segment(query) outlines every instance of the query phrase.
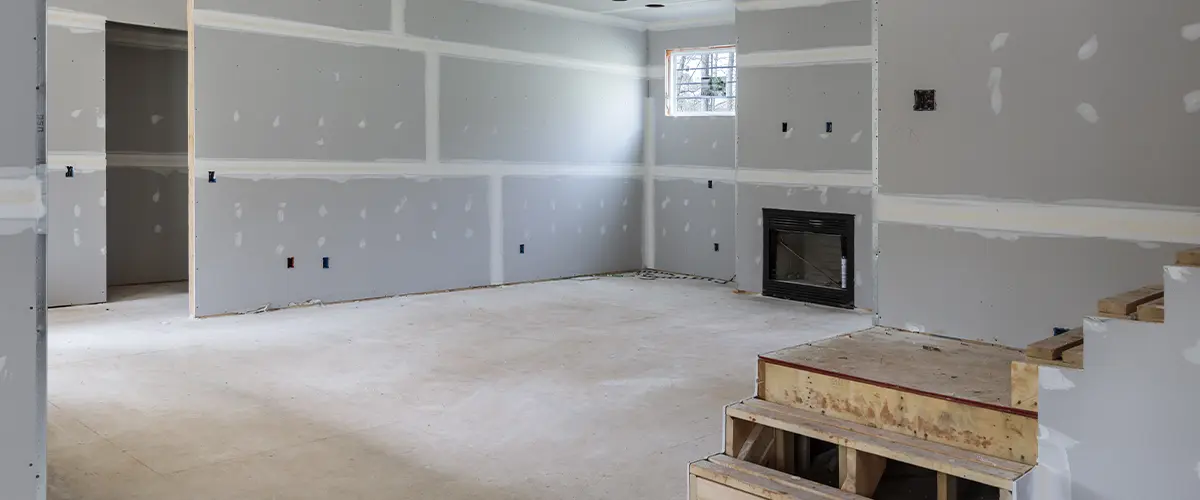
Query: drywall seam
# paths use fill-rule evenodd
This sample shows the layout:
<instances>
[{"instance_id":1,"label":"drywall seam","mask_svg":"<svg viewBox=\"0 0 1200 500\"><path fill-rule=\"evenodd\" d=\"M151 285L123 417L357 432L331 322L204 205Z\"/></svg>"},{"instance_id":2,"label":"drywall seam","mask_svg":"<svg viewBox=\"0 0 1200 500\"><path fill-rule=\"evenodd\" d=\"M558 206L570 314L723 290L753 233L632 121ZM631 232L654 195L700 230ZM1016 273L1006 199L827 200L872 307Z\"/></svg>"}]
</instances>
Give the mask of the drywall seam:
<instances>
[{"instance_id":1,"label":"drywall seam","mask_svg":"<svg viewBox=\"0 0 1200 500\"><path fill-rule=\"evenodd\" d=\"M468 0L476 3L489 4L537 14L544 14L569 19L642 31L647 30L647 24L639 21L566 7L530 0Z\"/></svg>"},{"instance_id":2,"label":"drywall seam","mask_svg":"<svg viewBox=\"0 0 1200 500\"><path fill-rule=\"evenodd\" d=\"M875 49L872 45L865 46L846 46L796 50L758 51L738 55L737 67L742 68L765 67L789 67L834 64L872 63L875 58Z\"/></svg>"},{"instance_id":3,"label":"drywall seam","mask_svg":"<svg viewBox=\"0 0 1200 500\"><path fill-rule=\"evenodd\" d=\"M65 171L67 166L73 167L75 171L89 172L96 171L104 171L107 165L106 153L102 152L82 152L60 151L50 151L47 155L47 165L48 169L56 171Z\"/></svg>"},{"instance_id":4,"label":"drywall seam","mask_svg":"<svg viewBox=\"0 0 1200 500\"><path fill-rule=\"evenodd\" d=\"M107 18L105 16L56 8L49 8L46 13L47 15L46 20L48 25L70 28L75 33L102 32L106 29Z\"/></svg>"},{"instance_id":5,"label":"drywall seam","mask_svg":"<svg viewBox=\"0 0 1200 500\"><path fill-rule=\"evenodd\" d=\"M42 194L42 181L36 175L21 179L0 179L0 220L36 220L46 215L46 209ZM0 234L9 234L1 230Z\"/></svg>"},{"instance_id":6,"label":"drywall seam","mask_svg":"<svg viewBox=\"0 0 1200 500\"><path fill-rule=\"evenodd\" d=\"M651 31L671 31L696 28L734 25L736 18L732 15L726 15L703 18L675 20L654 22L647 25L647 29Z\"/></svg>"},{"instance_id":7,"label":"drywall seam","mask_svg":"<svg viewBox=\"0 0 1200 500\"><path fill-rule=\"evenodd\" d=\"M821 6L828 4L860 0L746 0L736 4L737 11L753 11L776 10Z\"/></svg>"},{"instance_id":8,"label":"drywall seam","mask_svg":"<svg viewBox=\"0 0 1200 500\"><path fill-rule=\"evenodd\" d=\"M188 50L187 34L183 32L177 34L137 29L115 28L107 30L106 41L111 44L122 46L155 50L171 50L184 51Z\"/></svg>"},{"instance_id":9,"label":"drywall seam","mask_svg":"<svg viewBox=\"0 0 1200 500\"><path fill-rule=\"evenodd\" d=\"M707 180L733 182L736 178L736 171L732 168L680 165L655 165L651 171L653 178Z\"/></svg>"},{"instance_id":10,"label":"drywall seam","mask_svg":"<svg viewBox=\"0 0 1200 500\"><path fill-rule=\"evenodd\" d=\"M643 178L643 243L642 247L643 267L652 270L655 266L656 239L655 235L656 211L651 208L655 206L655 189L654 174L657 168L656 161L656 123L657 113L655 103L655 98L651 95L646 96L644 109L643 162L645 166L645 172Z\"/></svg>"},{"instance_id":11,"label":"drywall seam","mask_svg":"<svg viewBox=\"0 0 1200 500\"><path fill-rule=\"evenodd\" d=\"M879 151L880 97L879 90L880 86L879 45L880 26L879 19L880 11L879 0L873 0L872 5L872 45L875 55L872 62L872 165L871 169L872 183L871 194L872 198L871 209L872 217L871 236L873 265L871 270L872 276L872 302L875 306L875 310L872 315L874 325L879 326L883 324L879 306L880 249L879 240L879 212L877 200L880 193L879 170L880 163Z\"/></svg>"},{"instance_id":12,"label":"drywall seam","mask_svg":"<svg viewBox=\"0 0 1200 500\"><path fill-rule=\"evenodd\" d=\"M503 180L501 175L490 175L488 185L488 196L490 239L490 276L492 285L499 285L504 283L504 228L503 205Z\"/></svg>"},{"instance_id":13,"label":"drywall seam","mask_svg":"<svg viewBox=\"0 0 1200 500\"><path fill-rule=\"evenodd\" d=\"M342 179L348 176L440 177L487 176L547 176L639 177L646 171L641 165L627 164L549 164L494 162L462 162L434 164L419 160L395 160L372 162L355 162L288 160L228 159L211 159L197 158L195 177L207 179L209 170L216 173L218 183L221 176L248 177L296 177Z\"/></svg>"},{"instance_id":14,"label":"drywall seam","mask_svg":"<svg viewBox=\"0 0 1200 500\"><path fill-rule=\"evenodd\" d=\"M425 114L426 162L431 165L437 165L440 161L440 54L434 51L426 51L425 56Z\"/></svg>"},{"instance_id":15,"label":"drywall seam","mask_svg":"<svg viewBox=\"0 0 1200 500\"><path fill-rule=\"evenodd\" d=\"M879 194L876 199L878 221L886 222L1012 233L1014 237L1024 234L1057 236L1109 238L1117 240L1200 244L1200 208L1184 210L1104 206L1088 206L1038 203L1002 200L944 198Z\"/></svg>"},{"instance_id":16,"label":"drywall seam","mask_svg":"<svg viewBox=\"0 0 1200 500\"><path fill-rule=\"evenodd\" d=\"M647 67L647 78L652 79L664 79L666 75L666 70L665 65L652 65Z\"/></svg>"},{"instance_id":17,"label":"drywall seam","mask_svg":"<svg viewBox=\"0 0 1200 500\"><path fill-rule=\"evenodd\" d=\"M735 178L738 183L772 185L791 185L841 187L856 188L873 188L873 179L870 171L812 171L748 169L738 168L735 174Z\"/></svg>"},{"instance_id":18,"label":"drywall seam","mask_svg":"<svg viewBox=\"0 0 1200 500\"><path fill-rule=\"evenodd\" d=\"M352 46L372 46L419 52L435 52L441 55L518 64L526 64L559 67L645 78L647 69L642 66L595 62L554 55L528 52L477 45L428 39L391 33L362 31L242 14L200 9L194 9L193 16L195 26L213 29L248 32L278 36L309 39Z\"/></svg>"},{"instance_id":19,"label":"drywall seam","mask_svg":"<svg viewBox=\"0 0 1200 500\"><path fill-rule=\"evenodd\" d=\"M407 33L405 17L407 5L407 0L391 0L391 22L390 26L392 34L402 36Z\"/></svg>"},{"instance_id":20,"label":"drywall seam","mask_svg":"<svg viewBox=\"0 0 1200 500\"><path fill-rule=\"evenodd\" d=\"M107 164L111 167L165 168L187 169L187 153L156 153L134 152L107 152Z\"/></svg>"}]
</instances>

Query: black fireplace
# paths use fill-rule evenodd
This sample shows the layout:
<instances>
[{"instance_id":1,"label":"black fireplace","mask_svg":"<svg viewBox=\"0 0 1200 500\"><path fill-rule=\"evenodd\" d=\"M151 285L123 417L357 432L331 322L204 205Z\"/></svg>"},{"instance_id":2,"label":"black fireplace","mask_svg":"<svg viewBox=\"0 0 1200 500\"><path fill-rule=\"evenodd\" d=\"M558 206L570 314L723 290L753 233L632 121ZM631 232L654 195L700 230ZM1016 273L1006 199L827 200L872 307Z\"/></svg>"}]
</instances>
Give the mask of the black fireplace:
<instances>
[{"instance_id":1,"label":"black fireplace","mask_svg":"<svg viewBox=\"0 0 1200 500\"><path fill-rule=\"evenodd\" d=\"M763 262L763 294L768 296L845 308L854 308L854 241L855 215L844 214L769 209L763 208L764 257Z\"/></svg>"}]
</instances>

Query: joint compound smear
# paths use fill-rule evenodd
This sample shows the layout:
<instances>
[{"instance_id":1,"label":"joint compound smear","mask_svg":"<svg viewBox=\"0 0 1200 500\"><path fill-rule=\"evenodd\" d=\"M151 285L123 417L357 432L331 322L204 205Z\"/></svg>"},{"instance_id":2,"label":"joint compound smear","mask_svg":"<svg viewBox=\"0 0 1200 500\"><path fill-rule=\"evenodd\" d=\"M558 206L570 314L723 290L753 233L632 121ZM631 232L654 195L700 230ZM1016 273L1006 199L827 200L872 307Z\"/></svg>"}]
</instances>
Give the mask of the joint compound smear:
<instances>
[{"instance_id":1,"label":"joint compound smear","mask_svg":"<svg viewBox=\"0 0 1200 500\"><path fill-rule=\"evenodd\" d=\"M1078 50L1078 57L1082 62L1090 59L1098 52L1098 39L1096 35L1094 35Z\"/></svg>"},{"instance_id":2,"label":"joint compound smear","mask_svg":"<svg viewBox=\"0 0 1200 500\"><path fill-rule=\"evenodd\" d=\"M993 39L990 45L991 51L995 52L1006 45L1008 39L1010 34L1008 33L998 33Z\"/></svg>"},{"instance_id":3,"label":"joint compound smear","mask_svg":"<svg viewBox=\"0 0 1200 500\"><path fill-rule=\"evenodd\" d=\"M1185 111L1190 114L1200 112L1200 90L1196 90L1191 92L1184 97Z\"/></svg>"},{"instance_id":4,"label":"joint compound smear","mask_svg":"<svg viewBox=\"0 0 1200 500\"><path fill-rule=\"evenodd\" d=\"M991 91L991 105L992 109L997 116L1001 113L1003 106L1003 99L1000 87L1002 76L1002 68L997 67L993 67L990 72L988 83L988 87Z\"/></svg>"},{"instance_id":5,"label":"joint compound smear","mask_svg":"<svg viewBox=\"0 0 1200 500\"><path fill-rule=\"evenodd\" d=\"M1090 103L1081 103L1076 110L1081 117L1088 122L1094 124L1099 121L1099 117L1095 108Z\"/></svg>"},{"instance_id":6,"label":"joint compound smear","mask_svg":"<svg viewBox=\"0 0 1200 500\"><path fill-rule=\"evenodd\" d=\"M1200 23L1196 23L1182 27L1182 36L1189 41L1194 42L1200 40Z\"/></svg>"}]
</instances>

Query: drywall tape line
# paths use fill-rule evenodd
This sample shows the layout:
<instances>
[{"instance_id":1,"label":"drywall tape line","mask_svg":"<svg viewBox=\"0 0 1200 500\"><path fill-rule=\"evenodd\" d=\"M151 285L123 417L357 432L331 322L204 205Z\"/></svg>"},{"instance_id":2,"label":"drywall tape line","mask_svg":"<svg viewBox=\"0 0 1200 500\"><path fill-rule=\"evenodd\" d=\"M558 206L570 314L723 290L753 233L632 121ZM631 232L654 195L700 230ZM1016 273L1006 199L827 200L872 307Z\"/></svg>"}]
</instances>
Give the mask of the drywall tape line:
<instances>
[{"instance_id":1,"label":"drywall tape line","mask_svg":"<svg viewBox=\"0 0 1200 500\"><path fill-rule=\"evenodd\" d=\"M221 176L264 178L324 178L339 180L356 176L379 177L430 177L529 176L547 177L566 176L634 177L644 174L644 166L632 164L548 164L493 162L457 162L432 164L420 161L339 162L325 161L230 159L196 159L196 177L206 178L211 170Z\"/></svg>"},{"instance_id":2,"label":"drywall tape line","mask_svg":"<svg viewBox=\"0 0 1200 500\"><path fill-rule=\"evenodd\" d=\"M142 168L163 168L184 169L188 168L188 158L187 153L156 153L134 152L108 152L107 157L107 164L109 168L127 167Z\"/></svg>"},{"instance_id":3,"label":"drywall tape line","mask_svg":"<svg viewBox=\"0 0 1200 500\"><path fill-rule=\"evenodd\" d=\"M1008 233L1013 240L1023 234L1068 237L1091 237L1130 241L1200 244L1200 207L1190 209L1052 204L1002 200L944 198L881 194L876 197L878 219L883 222Z\"/></svg>"},{"instance_id":4,"label":"drywall tape line","mask_svg":"<svg viewBox=\"0 0 1200 500\"><path fill-rule=\"evenodd\" d=\"M735 174L737 182L746 184L814 186L821 187L873 188L874 184L872 171L809 171L789 170L737 169Z\"/></svg>"},{"instance_id":5,"label":"drywall tape line","mask_svg":"<svg viewBox=\"0 0 1200 500\"><path fill-rule=\"evenodd\" d=\"M42 195L42 181L35 176L30 176L19 179L0 179L0 220L36 220L46 215L46 209Z\"/></svg>"},{"instance_id":6,"label":"drywall tape line","mask_svg":"<svg viewBox=\"0 0 1200 500\"><path fill-rule=\"evenodd\" d=\"M574 8L564 7L532 0L469 0L478 3L489 4L532 13L548 15L592 23L642 31L646 30L647 24L638 21L615 16L609 14L631 9L617 9L604 13L590 12ZM638 10L642 10L639 6Z\"/></svg>"},{"instance_id":7,"label":"drywall tape line","mask_svg":"<svg viewBox=\"0 0 1200 500\"><path fill-rule=\"evenodd\" d=\"M46 14L46 21L48 25L69 28L75 34L104 32L106 29L107 18L105 16L57 8L48 8Z\"/></svg>"},{"instance_id":8,"label":"drywall tape line","mask_svg":"<svg viewBox=\"0 0 1200 500\"><path fill-rule=\"evenodd\" d=\"M106 169L107 165L106 153L102 152L84 152L50 151L47 156L47 168L52 171L66 171L68 167L72 167L75 172L87 172L102 171Z\"/></svg>"},{"instance_id":9,"label":"drywall tape line","mask_svg":"<svg viewBox=\"0 0 1200 500\"><path fill-rule=\"evenodd\" d=\"M731 182L735 180L735 175L736 171L732 168L709 167L701 166L669 165L655 165L651 171L653 178L670 179L684 179L703 180L724 181Z\"/></svg>"},{"instance_id":10,"label":"drywall tape line","mask_svg":"<svg viewBox=\"0 0 1200 500\"><path fill-rule=\"evenodd\" d=\"M774 67L796 67L820 65L873 63L876 57L876 49L872 46L846 46L799 50L762 51L739 54L737 64L739 68Z\"/></svg>"},{"instance_id":11,"label":"drywall tape line","mask_svg":"<svg viewBox=\"0 0 1200 500\"><path fill-rule=\"evenodd\" d=\"M836 3L861 0L746 0L736 4L737 11L754 11L779 10L806 7L816 7Z\"/></svg>"},{"instance_id":12,"label":"drywall tape line","mask_svg":"<svg viewBox=\"0 0 1200 500\"><path fill-rule=\"evenodd\" d=\"M199 27L307 39L353 46L373 46L420 52L436 52L442 55L519 64L526 64L568 68L645 78L647 69L642 66L595 62L548 54L527 52L500 48L398 35L391 33L362 31L249 15L201 9L194 9L192 22Z\"/></svg>"}]
</instances>

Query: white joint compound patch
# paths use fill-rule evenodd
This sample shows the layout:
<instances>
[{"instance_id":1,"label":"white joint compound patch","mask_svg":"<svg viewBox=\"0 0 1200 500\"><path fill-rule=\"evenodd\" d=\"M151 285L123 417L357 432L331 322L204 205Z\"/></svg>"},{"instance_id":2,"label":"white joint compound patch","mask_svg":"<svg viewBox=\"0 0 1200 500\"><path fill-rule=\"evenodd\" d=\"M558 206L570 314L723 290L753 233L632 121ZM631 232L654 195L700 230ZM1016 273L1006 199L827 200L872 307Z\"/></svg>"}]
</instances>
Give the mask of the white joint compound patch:
<instances>
[{"instance_id":1,"label":"white joint compound patch","mask_svg":"<svg viewBox=\"0 0 1200 500\"><path fill-rule=\"evenodd\" d=\"M285 249L286 248L282 245L278 245L275 250L276 255L281 255L284 253Z\"/></svg>"},{"instance_id":2,"label":"white joint compound patch","mask_svg":"<svg viewBox=\"0 0 1200 500\"><path fill-rule=\"evenodd\" d=\"M435 230L431 232L431 235L432 239L436 240L438 239L438 235L436 230Z\"/></svg>"},{"instance_id":3,"label":"white joint compound patch","mask_svg":"<svg viewBox=\"0 0 1200 500\"><path fill-rule=\"evenodd\" d=\"M161 122L164 118L164 117L160 115L155 114L150 117L150 118L152 125L156 125Z\"/></svg>"},{"instance_id":4,"label":"white joint compound patch","mask_svg":"<svg viewBox=\"0 0 1200 500\"><path fill-rule=\"evenodd\" d=\"M100 249L100 253L105 256L107 255L107 247L105 246Z\"/></svg>"},{"instance_id":5,"label":"white joint compound patch","mask_svg":"<svg viewBox=\"0 0 1200 500\"><path fill-rule=\"evenodd\" d=\"M1187 40L1193 42L1200 40L1200 23L1193 24L1187 25L1182 28L1182 36Z\"/></svg>"},{"instance_id":6,"label":"white joint compound patch","mask_svg":"<svg viewBox=\"0 0 1200 500\"><path fill-rule=\"evenodd\" d=\"M991 91L991 106L993 111L997 116L1001 113L1003 106L1003 98L1000 86L1002 78L1002 68L997 67L993 67L990 71L988 83L988 87Z\"/></svg>"},{"instance_id":7,"label":"white joint compound patch","mask_svg":"<svg viewBox=\"0 0 1200 500\"><path fill-rule=\"evenodd\" d=\"M1069 390L1075 387L1074 383L1066 377L1060 369L1048 366L1041 366L1039 372L1039 384L1042 390L1060 391Z\"/></svg>"},{"instance_id":8,"label":"white joint compound patch","mask_svg":"<svg viewBox=\"0 0 1200 500\"><path fill-rule=\"evenodd\" d=\"M1072 482L1069 456L1068 451L1080 443L1068 436L1045 426L1039 425L1039 433L1038 438L1039 448L1038 467L1031 478L1031 487L1033 494L1030 498L1037 499L1071 499Z\"/></svg>"},{"instance_id":9,"label":"white joint compound patch","mask_svg":"<svg viewBox=\"0 0 1200 500\"><path fill-rule=\"evenodd\" d=\"M341 77L340 72L335 72L333 73L335 82L339 82L341 81Z\"/></svg>"},{"instance_id":10,"label":"white joint compound patch","mask_svg":"<svg viewBox=\"0 0 1200 500\"><path fill-rule=\"evenodd\" d=\"M322 236L318 238L317 243L318 247L321 248L325 245L327 240L324 236Z\"/></svg>"},{"instance_id":11,"label":"white joint compound patch","mask_svg":"<svg viewBox=\"0 0 1200 500\"><path fill-rule=\"evenodd\" d=\"M77 218L81 216L81 212L82 210L80 205L76 204L74 207L73 212L75 217Z\"/></svg>"},{"instance_id":12,"label":"white joint compound patch","mask_svg":"<svg viewBox=\"0 0 1200 500\"><path fill-rule=\"evenodd\" d=\"M1136 244L1141 248L1150 250L1162 248L1160 244L1151 242L1137 242Z\"/></svg>"},{"instance_id":13,"label":"white joint compound patch","mask_svg":"<svg viewBox=\"0 0 1200 500\"><path fill-rule=\"evenodd\" d=\"M241 119L240 112L235 110L234 114L233 115L233 121L236 122L240 122L240 117Z\"/></svg>"},{"instance_id":14,"label":"white joint compound patch","mask_svg":"<svg viewBox=\"0 0 1200 500\"><path fill-rule=\"evenodd\" d=\"M688 222L686 222L684 228L684 232L689 232L690 230L690 221Z\"/></svg>"},{"instance_id":15,"label":"white joint compound patch","mask_svg":"<svg viewBox=\"0 0 1200 500\"><path fill-rule=\"evenodd\" d=\"M464 206L464 212L469 212L472 210L473 206L473 196L469 196Z\"/></svg>"},{"instance_id":16,"label":"white joint compound patch","mask_svg":"<svg viewBox=\"0 0 1200 500\"><path fill-rule=\"evenodd\" d=\"M243 242L243 233L240 231L235 233L234 238L234 243L235 247L241 247Z\"/></svg>"},{"instance_id":17,"label":"white joint compound patch","mask_svg":"<svg viewBox=\"0 0 1200 500\"><path fill-rule=\"evenodd\" d=\"M367 245L367 241L364 239L360 239L359 246L360 249L365 249Z\"/></svg>"},{"instance_id":18,"label":"white joint compound patch","mask_svg":"<svg viewBox=\"0 0 1200 500\"><path fill-rule=\"evenodd\" d=\"M690 205L690 199L684 199L683 201L683 205L686 207Z\"/></svg>"},{"instance_id":19,"label":"white joint compound patch","mask_svg":"<svg viewBox=\"0 0 1200 500\"><path fill-rule=\"evenodd\" d=\"M328 211L325 205L322 204L319 208L318 213L320 217L325 217L328 215Z\"/></svg>"},{"instance_id":20,"label":"white joint compound patch","mask_svg":"<svg viewBox=\"0 0 1200 500\"><path fill-rule=\"evenodd\" d=\"M324 116L320 116L318 122L318 127L324 127L325 125L325 118Z\"/></svg>"},{"instance_id":21,"label":"white joint compound patch","mask_svg":"<svg viewBox=\"0 0 1200 500\"><path fill-rule=\"evenodd\" d=\"M76 109L71 112L70 117L78 119L82 112L82 109Z\"/></svg>"},{"instance_id":22,"label":"white joint compound patch","mask_svg":"<svg viewBox=\"0 0 1200 500\"><path fill-rule=\"evenodd\" d=\"M473 229L469 228L468 227L465 231L464 235L466 239L470 239L473 238L474 234L475 234Z\"/></svg>"},{"instance_id":23,"label":"white joint compound patch","mask_svg":"<svg viewBox=\"0 0 1200 500\"><path fill-rule=\"evenodd\" d=\"M795 129L794 127L790 127L785 133L785 139L790 139L794 133Z\"/></svg>"},{"instance_id":24,"label":"white joint compound patch","mask_svg":"<svg viewBox=\"0 0 1200 500\"><path fill-rule=\"evenodd\" d=\"M863 134L863 130L860 130L852 136L851 141L852 144L859 142Z\"/></svg>"},{"instance_id":25,"label":"white joint compound patch","mask_svg":"<svg viewBox=\"0 0 1200 500\"><path fill-rule=\"evenodd\" d=\"M161 195L160 191L156 191L152 196L151 198L153 203L157 203L161 200Z\"/></svg>"},{"instance_id":26,"label":"white joint compound patch","mask_svg":"<svg viewBox=\"0 0 1200 500\"><path fill-rule=\"evenodd\" d=\"M920 324L910 323L906 323L904 329L908 331L920 333L926 333L926 326Z\"/></svg>"},{"instance_id":27,"label":"white joint compound patch","mask_svg":"<svg viewBox=\"0 0 1200 500\"><path fill-rule=\"evenodd\" d=\"M432 211L437 211L439 206L437 202L435 200L433 203L432 201L430 206Z\"/></svg>"},{"instance_id":28,"label":"white joint compound patch","mask_svg":"<svg viewBox=\"0 0 1200 500\"><path fill-rule=\"evenodd\" d=\"M358 123L358 127L361 129L366 129L368 125L367 121L365 119L363 120L362 120Z\"/></svg>"},{"instance_id":29,"label":"white joint compound patch","mask_svg":"<svg viewBox=\"0 0 1200 500\"><path fill-rule=\"evenodd\" d=\"M81 246L82 242L79 228L73 228L73 242L74 246L79 247Z\"/></svg>"},{"instance_id":30,"label":"white joint compound patch","mask_svg":"<svg viewBox=\"0 0 1200 500\"><path fill-rule=\"evenodd\" d=\"M4 371L7 361L7 356L0 356L0 373L1 375Z\"/></svg>"},{"instance_id":31,"label":"white joint compound patch","mask_svg":"<svg viewBox=\"0 0 1200 500\"><path fill-rule=\"evenodd\" d=\"M1171 279L1178 282L1186 283L1192 272L1190 268L1184 267L1168 266L1166 270Z\"/></svg>"},{"instance_id":32,"label":"white joint compound patch","mask_svg":"<svg viewBox=\"0 0 1200 500\"><path fill-rule=\"evenodd\" d=\"M669 204L671 200L671 198L670 197L666 197L661 203L660 208L662 209L666 209L666 208Z\"/></svg>"},{"instance_id":33,"label":"white joint compound patch","mask_svg":"<svg viewBox=\"0 0 1200 500\"><path fill-rule=\"evenodd\" d=\"M235 212L235 217L239 219L241 219L243 215L243 212L242 208L241 203L236 203L234 204Z\"/></svg>"},{"instance_id":34,"label":"white joint compound patch","mask_svg":"<svg viewBox=\"0 0 1200 500\"><path fill-rule=\"evenodd\" d=\"M831 135L832 134L826 133L821 133L819 135L821 139L828 139Z\"/></svg>"},{"instance_id":35,"label":"white joint compound patch","mask_svg":"<svg viewBox=\"0 0 1200 500\"><path fill-rule=\"evenodd\" d=\"M153 229L154 233L157 234L161 234L163 230L163 229L162 225L156 224Z\"/></svg>"},{"instance_id":36,"label":"white joint compound patch","mask_svg":"<svg viewBox=\"0 0 1200 500\"><path fill-rule=\"evenodd\" d=\"M280 126L281 122L281 118L278 114L274 119L272 123L273 128L277 128Z\"/></svg>"},{"instance_id":37,"label":"white joint compound patch","mask_svg":"<svg viewBox=\"0 0 1200 500\"><path fill-rule=\"evenodd\" d=\"M1200 112L1200 90L1196 90L1185 95L1184 100L1185 111L1190 114Z\"/></svg>"},{"instance_id":38,"label":"white joint compound patch","mask_svg":"<svg viewBox=\"0 0 1200 500\"><path fill-rule=\"evenodd\" d=\"M1098 123L1099 119L1097 110L1090 103L1082 103L1077 106L1076 111L1084 120L1092 124Z\"/></svg>"},{"instance_id":39,"label":"white joint compound patch","mask_svg":"<svg viewBox=\"0 0 1200 500\"><path fill-rule=\"evenodd\" d=\"M1098 39L1096 35L1093 35L1090 39L1081 46L1078 52L1078 56L1079 60L1084 61L1091 59L1098 52Z\"/></svg>"},{"instance_id":40,"label":"white joint compound patch","mask_svg":"<svg viewBox=\"0 0 1200 500\"><path fill-rule=\"evenodd\" d=\"M992 41L991 40L990 48L993 53L1004 47L1006 44L1010 35L1009 33L1000 33L995 35Z\"/></svg>"},{"instance_id":41,"label":"white joint compound patch","mask_svg":"<svg viewBox=\"0 0 1200 500\"><path fill-rule=\"evenodd\" d=\"M717 233L717 229L715 228L711 228L710 231L710 238L716 238Z\"/></svg>"},{"instance_id":42,"label":"white joint compound patch","mask_svg":"<svg viewBox=\"0 0 1200 500\"><path fill-rule=\"evenodd\" d=\"M366 220L367 218L367 210L365 207L360 210L360 214L359 214L361 219Z\"/></svg>"},{"instance_id":43,"label":"white joint compound patch","mask_svg":"<svg viewBox=\"0 0 1200 500\"><path fill-rule=\"evenodd\" d=\"M606 225L602 225L600 228L600 233L602 236L607 234L607 227Z\"/></svg>"},{"instance_id":44,"label":"white joint compound patch","mask_svg":"<svg viewBox=\"0 0 1200 500\"><path fill-rule=\"evenodd\" d=\"M1196 344L1193 346L1184 350L1183 353L1184 358L1189 362L1195 365L1200 365L1200 340L1197 340Z\"/></svg>"},{"instance_id":45,"label":"white joint compound patch","mask_svg":"<svg viewBox=\"0 0 1200 500\"><path fill-rule=\"evenodd\" d=\"M319 138L316 142L315 140L315 144L319 146L323 146L325 145L325 141L324 138Z\"/></svg>"},{"instance_id":46,"label":"white joint compound patch","mask_svg":"<svg viewBox=\"0 0 1200 500\"><path fill-rule=\"evenodd\" d=\"M394 130L398 130L402 127L403 123L402 121L400 122L396 122L393 127Z\"/></svg>"}]
</instances>

